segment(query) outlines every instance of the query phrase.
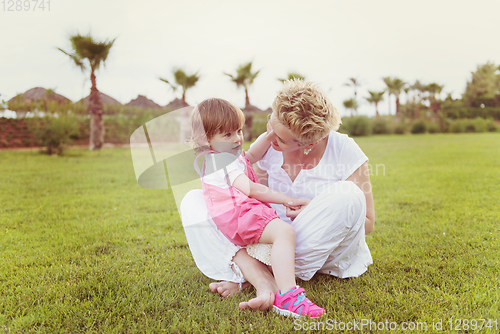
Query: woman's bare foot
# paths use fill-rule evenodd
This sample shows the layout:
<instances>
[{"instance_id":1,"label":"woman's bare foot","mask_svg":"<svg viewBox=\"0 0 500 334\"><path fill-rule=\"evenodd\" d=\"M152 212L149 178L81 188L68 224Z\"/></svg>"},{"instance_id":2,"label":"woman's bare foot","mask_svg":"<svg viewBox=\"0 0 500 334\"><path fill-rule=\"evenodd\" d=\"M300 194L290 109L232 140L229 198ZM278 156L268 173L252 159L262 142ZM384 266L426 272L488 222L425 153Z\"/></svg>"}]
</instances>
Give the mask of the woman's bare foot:
<instances>
[{"instance_id":1,"label":"woman's bare foot","mask_svg":"<svg viewBox=\"0 0 500 334\"><path fill-rule=\"evenodd\" d=\"M259 310L263 311L269 308L273 305L276 293L278 289L275 282L273 276L269 277L263 277L260 281L256 286L257 293L257 297L251 299L247 302L241 302L238 307L241 309L251 308L253 310Z\"/></svg>"},{"instance_id":2,"label":"woman's bare foot","mask_svg":"<svg viewBox=\"0 0 500 334\"><path fill-rule=\"evenodd\" d=\"M239 292L239 283L230 282L226 281L221 281L223 282L216 282L210 283L209 287L211 291L215 293L219 293L222 297L228 297L233 295ZM249 281L248 282L242 283L242 289L247 289L250 285Z\"/></svg>"}]
</instances>

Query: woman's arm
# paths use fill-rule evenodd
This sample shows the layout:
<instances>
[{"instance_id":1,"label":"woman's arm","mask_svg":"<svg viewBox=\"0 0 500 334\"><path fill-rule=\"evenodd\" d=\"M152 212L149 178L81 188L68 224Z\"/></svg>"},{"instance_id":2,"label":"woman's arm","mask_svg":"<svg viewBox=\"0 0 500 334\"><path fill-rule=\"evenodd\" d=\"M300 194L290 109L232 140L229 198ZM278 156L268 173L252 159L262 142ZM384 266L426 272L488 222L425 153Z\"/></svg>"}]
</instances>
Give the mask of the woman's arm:
<instances>
[{"instance_id":1,"label":"woman's arm","mask_svg":"<svg viewBox=\"0 0 500 334\"><path fill-rule=\"evenodd\" d=\"M365 234L368 234L374 230L375 218L375 214L374 203L371 184L370 179L370 175L367 163L366 162L356 170L347 180L353 182L362 190L365 195L366 201L366 209L365 230Z\"/></svg>"},{"instance_id":2,"label":"woman's arm","mask_svg":"<svg viewBox=\"0 0 500 334\"><path fill-rule=\"evenodd\" d=\"M241 174L234 180L232 186L236 188L242 192L249 197L254 198L266 203L271 203L282 204L289 207L289 202L297 201L297 198L289 196L283 193L276 191L265 186L259 183L255 183L250 180L245 174Z\"/></svg>"}]
</instances>

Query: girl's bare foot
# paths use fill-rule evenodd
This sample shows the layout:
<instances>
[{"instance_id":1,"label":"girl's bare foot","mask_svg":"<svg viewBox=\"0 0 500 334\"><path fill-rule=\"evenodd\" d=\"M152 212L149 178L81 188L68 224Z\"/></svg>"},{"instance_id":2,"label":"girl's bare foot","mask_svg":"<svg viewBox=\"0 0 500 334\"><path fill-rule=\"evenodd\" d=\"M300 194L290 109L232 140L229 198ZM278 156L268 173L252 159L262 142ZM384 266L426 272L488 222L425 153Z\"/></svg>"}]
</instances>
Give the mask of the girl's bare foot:
<instances>
[{"instance_id":1,"label":"girl's bare foot","mask_svg":"<svg viewBox=\"0 0 500 334\"><path fill-rule=\"evenodd\" d=\"M219 293L222 297L228 297L233 295L239 292L239 283L230 282L226 281L221 281L223 282L214 282L209 285L210 290L215 293ZM244 283L242 283L242 289L247 289L250 285L249 281Z\"/></svg>"},{"instance_id":2,"label":"girl's bare foot","mask_svg":"<svg viewBox=\"0 0 500 334\"><path fill-rule=\"evenodd\" d=\"M242 302L238 305L240 309L244 309L249 308L253 310L259 310L263 311L271 307L274 303L275 295L278 290L274 279L270 280L268 277L264 277L259 283L256 287L257 293L257 297L251 299L247 302Z\"/></svg>"}]
</instances>

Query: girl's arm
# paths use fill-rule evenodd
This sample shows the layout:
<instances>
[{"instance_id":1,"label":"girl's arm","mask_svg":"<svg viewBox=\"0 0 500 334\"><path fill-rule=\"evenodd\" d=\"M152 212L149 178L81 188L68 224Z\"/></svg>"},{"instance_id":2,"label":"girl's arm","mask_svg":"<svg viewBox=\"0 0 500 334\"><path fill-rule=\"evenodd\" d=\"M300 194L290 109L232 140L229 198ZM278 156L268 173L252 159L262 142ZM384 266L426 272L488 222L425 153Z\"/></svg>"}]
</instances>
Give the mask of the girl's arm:
<instances>
[{"instance_id":1,"label":"girl's arm","mask_svg":"<svg viewBox=\"0 0 500 334\"><path fill-rule=\"evenodd\" d=\"M286 206L290 205L289 203L297 200L297 198L289 196L285 194L271 189L261 184L252 182L245 174L241 174L233 182L232 186L236 188L249 197L254 198L263 202L267 203L271 203L282 204Z\"/></svg>"},{"instance_id":2,"label":"girl's arm","mask_svg":"<svg viewBox=\"0 0 500 334\"><path fill-rule=\"evenodd\" d=\"M252 165L253 164L262 159L265 154L269 148L271 144L270 136L273 132L268 122L267 129L267 135L259 137L253 144L251 148L246 152L245 151L245 155L249 160Z\"/></svg>"}]
</instances>

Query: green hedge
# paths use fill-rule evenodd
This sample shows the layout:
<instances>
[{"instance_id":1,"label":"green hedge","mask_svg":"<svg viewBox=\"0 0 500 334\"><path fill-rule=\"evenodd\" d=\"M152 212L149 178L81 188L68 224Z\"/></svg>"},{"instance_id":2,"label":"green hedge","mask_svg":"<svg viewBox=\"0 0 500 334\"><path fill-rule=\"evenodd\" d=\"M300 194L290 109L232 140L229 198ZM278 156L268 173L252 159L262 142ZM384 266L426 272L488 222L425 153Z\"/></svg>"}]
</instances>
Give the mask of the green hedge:
<instances>
[{"instance_id":1,"label":"green hedge","mask_svg":"<svg viewBox=\"0 0 500 334\"><path fill-rule=\"evenodd\" d=\"M479 117L485 119L492 118L496 120L500 120L500 107L487 107L483 108L465 107L459 108L446 108L442 109L442 114L443 112L445 118L454 119L452 120L459 119L473 119Z\"/></svg>"}]
</instances>

